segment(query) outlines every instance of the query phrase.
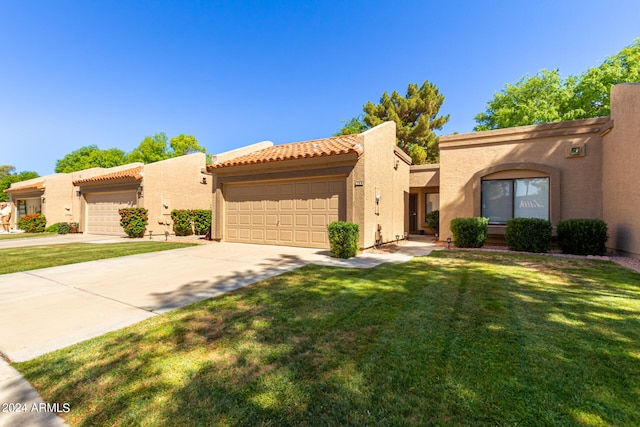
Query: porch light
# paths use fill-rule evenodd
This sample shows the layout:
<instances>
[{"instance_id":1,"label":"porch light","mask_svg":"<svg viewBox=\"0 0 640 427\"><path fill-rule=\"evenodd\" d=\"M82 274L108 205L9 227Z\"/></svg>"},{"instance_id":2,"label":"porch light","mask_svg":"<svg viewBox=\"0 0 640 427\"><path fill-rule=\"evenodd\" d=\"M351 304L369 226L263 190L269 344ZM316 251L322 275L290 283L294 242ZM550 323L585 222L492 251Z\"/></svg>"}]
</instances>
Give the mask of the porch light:
<instances>
[{"instance_id":1,"label":"porch light","mask_svg":"<svg viewBox=\"0 0 640 427\"><path fill-rule=\"evenodd\" d=\"M144 186L140 185L137 190L137 193L138 197L143 197L143 187Z\"/></svg>"},{"instance_id":2,"label":"porch light","mask_svg":"<svg viewBox=\"0 0 640 427\"><path fill-rule=\"evenodd\" d=\"M79 197L81 196L81 190L77 190L76 192L76 196Z\"/></svg>"}]
</instances>

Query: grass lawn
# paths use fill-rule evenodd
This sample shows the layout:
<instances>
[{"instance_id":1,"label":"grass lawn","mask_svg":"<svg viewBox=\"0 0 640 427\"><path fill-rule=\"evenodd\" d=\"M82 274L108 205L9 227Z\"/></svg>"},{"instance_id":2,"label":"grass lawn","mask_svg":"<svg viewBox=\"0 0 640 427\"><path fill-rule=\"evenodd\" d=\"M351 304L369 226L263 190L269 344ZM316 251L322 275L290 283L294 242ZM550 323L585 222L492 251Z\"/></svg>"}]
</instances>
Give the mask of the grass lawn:
<instances>
[{"instance_id":1,"label":"grass lawn","mask_svg":"<svg viewBox=\"0 0 640 427\"><path fill-rule=\"evenodd\" d=\"M386 264L366 270L308 266L237 291L180 309L89 341L14 366L32 382L47 402L69 403L72 411L63 416L70 425L161 425L172 426L227 425L598 425L640 426L640 274L605 261L449 251L441 251L405 264Z\"/></svg>"},{"instance_id":2,"label":"grass lawn","mask_svg":"<svg viewBox=\"0 0 640 427\"><path fill-rule=\"evenodd\" d=\"M56 233L48 232L42 232L40 233L16 233L4 234L0 234L0 241L3 240L16 239L20 238L43 237L47 237L56 236L58 235L57 231Z\"/></svg>"},{"instance_id":3,"label":"grass lawn","mask_svg":"<svg viewBox=\"0 0 640 427\"><path fill-rule=\"evenodd\" d=\"M100 244L84 243L59 244L55 245L21 247L15 248L0 249L0 274L4 274L63 265L115 257L151 252L163 251L191 246L194 244L166 242L147 242L135 242Z\"/></svg>"}]
</instances>

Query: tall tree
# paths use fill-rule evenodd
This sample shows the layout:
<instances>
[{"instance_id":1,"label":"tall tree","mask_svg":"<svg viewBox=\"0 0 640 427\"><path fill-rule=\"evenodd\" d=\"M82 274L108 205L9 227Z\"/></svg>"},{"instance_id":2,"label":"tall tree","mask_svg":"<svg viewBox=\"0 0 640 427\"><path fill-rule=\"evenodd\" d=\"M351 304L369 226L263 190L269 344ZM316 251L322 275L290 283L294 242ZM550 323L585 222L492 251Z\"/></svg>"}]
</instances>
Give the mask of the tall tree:
<instances>
[{"instance_id":1,"label":"tall tree","mask_svg":"<svg viewBox=\"0 0 640 427\"><path fill-rule=\"evenodd\" d=\"M146 164L155 162L167 159L171 157L171 153L169 151L167 143L168 139L164 131L151 136L146 136L143 140L128 156L128 162L142 162Z\"/></svg>"},{"instance_id":2,"label":"tall tree","mask_svg":"<svg viewBox=\"0 0 640 427\"><path fill-rule=\"evenodd\" d=\"M427 80L420 87L416 84L412 83L408 85L407 92L404 96L395 91L390 95L384 92L378 105L369 102L362 107L365 113L364 122L368 127L373 127L386 121L395 121L397 128L396 134L398 145L408 151L415 164L422 164L419 162L437 163L439 159L438 139L433 130L440 130L449 119L449 115L437 117L445 97L440 94L438 88Z\"/></svg>"},{"instance_id":3,"label":"tall tree","mask_svg":"<svg viewBox=\"0 0 640 427\"><path fill-rule=\"evenodd\" d=\"M10 165L0 165L0 179L4 178L5 176L13 174L15 171L15 167Z\"/></svg>"},{"instance_id":4,"label":"tall tree","mask_svg":"<svg viewBox=\"0 0 640 427\"><path fill-rule=\"evenodd\" d=\"M358 134L365 131L370 128L364 121L364 115L360 115L353 118L346 122L344 126L336 133L333 135L336 136L354 134Z\"/></svg>"},{"instance_id":5,"label":"tall tree","mask_svg":"<svg viewBox=\"0 0 640 427\"><path fill-rule=\"evenodd\" d=\"M558 69L551 71L543 70L532 76L526 76L514 85L507 85L488 102L486 111L475 116L477 124L474 130L479 131L526 125L605 116L610 115L610 91L615 84L640 81L640 37L620 52L606 59L601 65L590 69L578 76L570 76L563 80Z\"/></svg>"},{"instance_id":6,"label":"tall tree","mask_svg":"<svg viewBox=\"0 0 640 427\"><path fill-rule=\"evenodd\" d=\"M114 148L103 150L94 145L85 146L66 155L61 159L57 161L54 171L58 173L68 173L95 167L102 167L107 168L121 165L127 163L124 151Z\"/></svg>"},{"instance_id":7,"label":"tall tree","mask_svg":"<svg viewBox=\"0 0 640 427\"><path fill-rule=\"evenodd\" d=\"M200 152L205 153L206 149L200 146L195 136L181 134L177 136L170 139L170 146L172 150L171 156L174 157Z\"/></svg>"},{"instance_id":8,"label":"tall tree","mask_svg":"<svg viewBox=\"0 0 640 427\"><path fill-rule=\"evenodd\" d=\"M14 167L10 167L12 171L11 173L4 175L0 180L0 201L8 201L9 195L3 191L7 189L14 183L31 179L39 177L38 173L30 171L23 171L18 173L12 172L16 169Z\"/></svg>"}]
</instances>

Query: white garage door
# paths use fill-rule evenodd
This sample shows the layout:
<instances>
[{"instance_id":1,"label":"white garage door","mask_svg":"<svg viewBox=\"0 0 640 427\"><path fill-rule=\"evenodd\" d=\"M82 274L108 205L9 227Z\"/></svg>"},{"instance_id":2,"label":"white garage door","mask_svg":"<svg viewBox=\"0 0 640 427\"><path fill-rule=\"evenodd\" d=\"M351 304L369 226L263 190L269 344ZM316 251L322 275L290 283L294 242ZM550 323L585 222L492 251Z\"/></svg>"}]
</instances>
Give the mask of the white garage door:
<instances>
[{"instance_id":1,"label":"white garage door","mask_svg":"<svg viewBox=\"0 0 640 427\"><path fill-rule=\"evenodd\" d=\"M232 242L238 242L306 247L328 248L327 224L344 218L345 179L317 179L313 180L285 181L248 184L229 184L224 188L226 204L225 214L226 240Z\"/></svg>"},{"instance_id":2,"label":"white garage door","mask_svg":"<svg viewBox=\"0 0 640 427\"><path fill-rule=\"evenodd\" d=\"M86 232L90 234L98 234L121 235L125 234L120 224L120 218L118 210L122 208L136 207L136 191L122 191L124 192L90 193L86 193L87 211L87 215Z\"/></svg>"}]
</instances>

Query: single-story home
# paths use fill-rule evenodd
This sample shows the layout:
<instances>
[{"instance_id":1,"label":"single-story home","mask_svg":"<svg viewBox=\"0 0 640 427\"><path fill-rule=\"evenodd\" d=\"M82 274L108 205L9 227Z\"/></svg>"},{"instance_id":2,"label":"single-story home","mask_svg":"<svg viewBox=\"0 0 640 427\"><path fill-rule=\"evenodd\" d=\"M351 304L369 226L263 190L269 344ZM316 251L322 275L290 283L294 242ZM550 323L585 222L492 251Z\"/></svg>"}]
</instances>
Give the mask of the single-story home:
<instances>
[{"instance_id":1,"label":"single-story home","mask_svg":"<svg viewBox=\"0 0 640 427\"><path fill-rule=\"evenodd\" d=\"M204 158L186 156L148 165L134 164L108 170L88 170L70 174L59 174L14 184L8 191L20 215L40 208L52 222L77 218L86 233L121 233L114 214L119 206L142 206L150 209L150 228L153 232L170 230L169 211L178 208L212 208L212 238L223 241L328 248L327 224L338 219L360 225L360 247L365 248L399 239L410 233L430 232L424 217L431 211L440 210L440 240L452 237L449 227L452 218L478 216L489 217L491 237L504 237L507 219L518 217L548 218L554 226L561 220L576 218L603 219L609 226L609 249L640 258L640 167L640 82L614 86L611 92L611 117L606 117L445 136L440 137L440 163L435 165L412 165L409 156L396 146L395 123L387 122L360 134L340 136L274 146L270 141L254 144L214 156L212 163L203 168Z\"/></svg>"},{"instance_id":2,"label":"single-story home","mask_svg":"<svg viewBox=\"0 0 640 427\"><path fill-rule=\"evenodd\" d=\"M149 210L149 225L147 230L157 234L162 234L166 231L173 232L170 214L173 209L211 209L211 183L207 181L208 176L201 171L206 164L206 154L196 153L149 164L136 163L110 168L93 168L76 172L55 174L13 184L6 190L13 204L12 225L16 224L19 217L31 213L41 213L45 215L48 224L63 222L78 222L82 232L93 234L123 235L118 210L125 207L143 207Z\"/></svg>"}]
</instances>

